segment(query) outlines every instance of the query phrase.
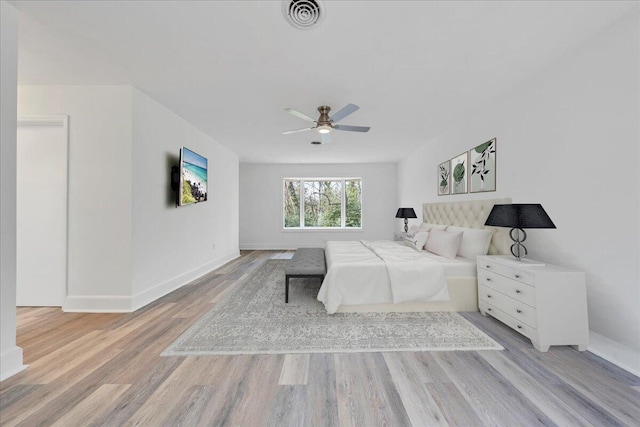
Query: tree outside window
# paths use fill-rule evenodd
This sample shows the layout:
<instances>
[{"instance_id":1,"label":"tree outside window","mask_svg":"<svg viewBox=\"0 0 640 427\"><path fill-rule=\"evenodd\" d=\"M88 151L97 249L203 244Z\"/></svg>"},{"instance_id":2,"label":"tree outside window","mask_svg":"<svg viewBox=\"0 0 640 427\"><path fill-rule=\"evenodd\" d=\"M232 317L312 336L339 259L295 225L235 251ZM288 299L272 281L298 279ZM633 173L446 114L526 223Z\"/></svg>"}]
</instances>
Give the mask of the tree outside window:
<instances>
[{"instance_id":1,"label":"tree outside window","mask_svg":"<svg viewBox=\"0 0 640 427\"><path fill-rule=\"evenodd\" d=\"M284 178L284 185L283 209L284 217L284 228L303 228L318 229L335 228L339 229L356 228L361 228L362 221L361 204L361 178L332 178L328 179L310 178Z\"/></svg>"}]
</instances>

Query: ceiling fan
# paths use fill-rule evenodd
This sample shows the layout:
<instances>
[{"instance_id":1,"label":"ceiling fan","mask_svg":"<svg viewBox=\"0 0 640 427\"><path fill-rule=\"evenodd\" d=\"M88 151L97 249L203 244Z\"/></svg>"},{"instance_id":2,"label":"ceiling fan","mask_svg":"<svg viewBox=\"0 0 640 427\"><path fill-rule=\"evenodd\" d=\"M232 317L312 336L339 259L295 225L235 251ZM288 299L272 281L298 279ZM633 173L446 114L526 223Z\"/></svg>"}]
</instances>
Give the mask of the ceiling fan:
<instances>
[{"instance_id":1,"label":"ceiling fan","mask_svg":"<svg viewBox=\"0 0 640 427\"><path fill-rule=\"evenodd\" d=\"M318 131L321 135L322 143L327 143L331 142L330 132L334 129L343 131L364 132L368 132L371 127L345 125L335 124L360 108L354 104L347 104L347 105L329 117L330 106L321 106L317 108L321 116L316 120L311 117L292 108L285 108L286 112L309 122L317 124L313 127L284 131L281 133L285 135L313 130Z\"/></svg>"}]
</instances>

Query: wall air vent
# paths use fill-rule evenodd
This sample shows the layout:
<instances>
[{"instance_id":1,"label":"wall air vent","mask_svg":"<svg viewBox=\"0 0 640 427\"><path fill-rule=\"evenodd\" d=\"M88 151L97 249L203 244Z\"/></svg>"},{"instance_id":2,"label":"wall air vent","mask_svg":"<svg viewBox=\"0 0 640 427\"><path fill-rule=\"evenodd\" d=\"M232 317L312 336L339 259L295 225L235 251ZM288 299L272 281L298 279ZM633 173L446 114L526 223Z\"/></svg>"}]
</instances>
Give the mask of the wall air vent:
<instances>
[{"instance_id":1,"label":"wall air vent","mask_svg":"<svg viewBox=\"0 0 640 427\"><path fill-rule=\"evenodd\" d=\"M307 29L315 27L320 22L324 15L324 12L320 0L282 0L282 10L286 20L293 26L300 29Z\"/></svg>"}]
</instances>

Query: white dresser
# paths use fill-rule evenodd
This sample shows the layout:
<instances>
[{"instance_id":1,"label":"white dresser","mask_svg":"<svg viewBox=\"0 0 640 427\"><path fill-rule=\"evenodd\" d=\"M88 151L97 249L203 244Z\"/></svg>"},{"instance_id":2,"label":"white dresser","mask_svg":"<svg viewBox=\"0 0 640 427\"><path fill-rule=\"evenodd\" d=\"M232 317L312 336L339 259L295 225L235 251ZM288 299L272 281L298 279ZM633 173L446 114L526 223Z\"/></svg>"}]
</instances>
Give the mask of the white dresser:
<instances>
[{"instance_id":1,"label":"white dresser","mask_svg":"<svg viewBox=\"0 0 640 427\"><path fill-rule=\"evenodd\" d=\"M581 351L586 350L589 335L588 326L585 273L549 264L542 266L529 266L524 262L520 263L511 256L478 256L477 262L479 309L482 314L492 316L530 339L535 349L545 352L552 345L571 345Z\"/></svg>"}]
</instances>

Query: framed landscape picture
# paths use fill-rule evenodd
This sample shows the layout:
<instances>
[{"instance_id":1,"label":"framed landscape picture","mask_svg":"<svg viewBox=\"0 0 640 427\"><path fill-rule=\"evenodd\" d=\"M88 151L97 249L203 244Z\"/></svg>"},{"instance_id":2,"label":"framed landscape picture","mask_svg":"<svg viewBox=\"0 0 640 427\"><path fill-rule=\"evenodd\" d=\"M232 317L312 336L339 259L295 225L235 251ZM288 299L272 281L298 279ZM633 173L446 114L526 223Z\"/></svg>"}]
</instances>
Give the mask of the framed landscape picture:
<instances>
[{"instance_id":1,"label":"framed landscape picture","mask_svg":"<svg viewBox=\"0 0 640 427\"><path fill-rule=\"evenodd\" d=\"M451 174L451 194L464 194L468 192L467 185L467 167L468 165L467 152L464 153L450 160Z\"/></svg>"},{"instance_id":2,"label":"framed landscape picture","mask_svg":"<svg viewBox=\"0 0 640 427\"><path fill-rule=\"evenodd\" d=\"M450 195L450 179L451 181L450 172L450 161L445 162L438 165L438 195Z\"/></svg>"},{"instance_id":3,"label":"framed landscape picture","mask_svg":"<svg viewBox=\"0 0 640 427\"><path fill-rule=\"evenodd\" d=\"M471 169L470 176L470 192L487 192L496 190L496 137L480 145L469 151L470 165Z\"/></svg>"}]
</instances>

